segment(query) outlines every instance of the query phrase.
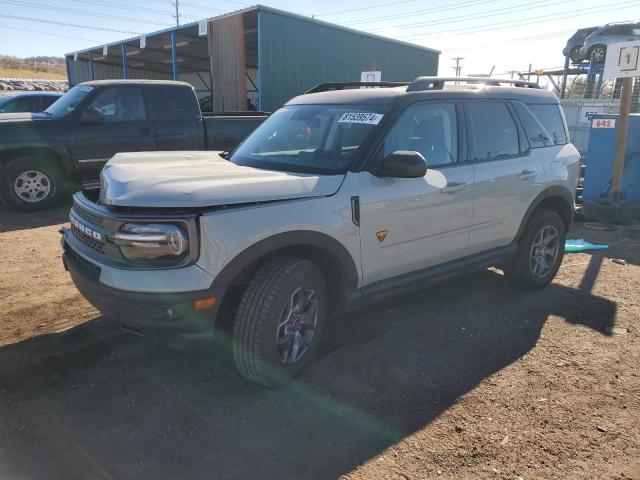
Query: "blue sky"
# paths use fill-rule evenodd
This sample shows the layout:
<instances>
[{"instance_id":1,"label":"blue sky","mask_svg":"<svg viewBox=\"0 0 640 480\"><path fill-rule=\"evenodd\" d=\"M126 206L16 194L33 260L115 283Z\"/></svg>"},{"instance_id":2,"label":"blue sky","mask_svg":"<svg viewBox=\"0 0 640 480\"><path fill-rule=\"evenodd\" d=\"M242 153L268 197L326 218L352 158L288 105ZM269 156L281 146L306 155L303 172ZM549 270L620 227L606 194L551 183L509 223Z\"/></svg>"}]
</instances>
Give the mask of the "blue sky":
<instances>
[{"instance_id":1,"label":"blue sky","mask_svg":"<svg viewBox=\"0 0 640 480\"><path fill-rule=\"evenodd\" d=\"M358 0L347 2L336 0L265 0L263 4L359 29L443 50L440 63L440 75L454 74L452 57L462 57L462 75L486 73L495 65L494 73L499 75L511 70L527 70L529 63L535 68L561 67L563 60L561 51L567 38L578 28L616 21L640 19L640 0L440 0ZM172 0L0 0L0 53L21 56L58 55L175 25ZM251 4L240 0L180 0L181 22L185 23L242 8Z\"/></svg>"}]
</instances>

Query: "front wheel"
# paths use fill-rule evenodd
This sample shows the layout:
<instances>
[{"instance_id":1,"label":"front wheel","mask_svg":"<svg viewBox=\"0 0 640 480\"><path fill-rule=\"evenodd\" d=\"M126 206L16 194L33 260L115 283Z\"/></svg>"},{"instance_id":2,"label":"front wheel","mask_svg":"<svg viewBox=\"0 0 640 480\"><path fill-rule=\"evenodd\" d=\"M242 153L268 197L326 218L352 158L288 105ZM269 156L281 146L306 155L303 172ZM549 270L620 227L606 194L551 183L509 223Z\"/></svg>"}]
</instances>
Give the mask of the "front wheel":
<instances>
[{"instance_id":1,"label":"front wheel","mask_svg":"<svg viewBox=\"0 0 640 480\"><path fill-rule=\"evenodd\" d=\"M599 64L604 63L606 56L606 47L602 45L597 45L591 50L591 54L590 58L593 64L594 63Z\"/></svg>"},{"instance_id":2,"label":"front wheel","mask_svg":"<svg viewBox=\"0 0 640 480\"><path fill-rule=\"evenodd\" d=\"M565 225L559 215L552 211L541 209L534 212L518 242L516 254L512 262L503 268L505 276L520 286L529 289L537 289L542 288L552 281L560 267L563 258L566 233Z\"/></svg>"},{"instance_id":3,"label":"front wheel","mask_svg":"<svg viewBox=\"0 0 640 480\"><path fill-rule=\"evenodd\" d=\"M280 257L268 262L259 269L250 282L241 298L233 327L233 349L235 364L242 375L251 381L271 387L286 383L298 374L310 361L317 347L326 321L327 303L326 283L322 271L313 262L293 257Z\"/></svg>"},{"instance_id":4,"label":"front wheel","mask_svg":"<svg viewBox=\"0 0 640 480\"><path fill-rule=\"evenodd\" d=\"M0 188L2 196L6 203L17 209L25 211L33 211L48 208L58 200L63 182L63 176L61 170L52 161L35 157L26 156L14 159L5 166L2 172Z\"/></svg>"}]
</instances>

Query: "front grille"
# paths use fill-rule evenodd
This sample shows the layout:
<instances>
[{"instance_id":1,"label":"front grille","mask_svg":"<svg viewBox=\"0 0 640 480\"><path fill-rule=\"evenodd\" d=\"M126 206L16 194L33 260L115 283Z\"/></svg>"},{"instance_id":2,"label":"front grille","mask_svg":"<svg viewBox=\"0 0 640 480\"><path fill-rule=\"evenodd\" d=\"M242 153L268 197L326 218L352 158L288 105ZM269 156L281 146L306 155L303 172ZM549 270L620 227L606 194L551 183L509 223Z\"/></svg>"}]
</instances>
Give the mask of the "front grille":
<instances>
[{"instance_id":1,"label":"front grille","mask_svg":"<svg viewBox=\"0 0 640 480\"><path fill-rule=\"evenodd\" d=\"M103 227L104 220L103 217L81 206L76 202L74 202L73 209L74 213L81 218L95 226Z\"/></svg>"},{"instance_id":2,"label":"front grille","mask_svg":"<svg viewBox=\"0 0 640 480\"><path fill-rule=\"evenodd\" d=\"M103 240L99 240L88 234L79 230L72 222L71 228L72 232L76 238L83 244L94 251L98 252L105 255L104 244Z\"/></svg>"}]
</instances>

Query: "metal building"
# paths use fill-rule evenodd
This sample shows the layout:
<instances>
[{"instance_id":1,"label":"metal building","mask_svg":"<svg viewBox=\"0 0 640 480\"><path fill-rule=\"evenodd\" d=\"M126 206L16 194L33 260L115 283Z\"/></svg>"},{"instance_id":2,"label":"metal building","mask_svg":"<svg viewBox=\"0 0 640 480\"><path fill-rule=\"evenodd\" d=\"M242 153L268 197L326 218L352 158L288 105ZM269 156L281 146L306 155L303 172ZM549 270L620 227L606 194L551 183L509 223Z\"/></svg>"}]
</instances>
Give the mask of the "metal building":
<instances>
[{"instance_id":1,"label":"metal building","mask_svg":"<svg viewBox=\"0 0 640 480\"><path fill-rule=\"evenodd\" d=\"M268 7L259 5L224 15L65 55L70 85L93 79L134 78L183 80L192 84L200 97L211 96L213 111L246 110L248 100L259 110L272 111L292 97L321 82L334 81L360 81L362 71L381 71L384 81L408 81L420 75L436 75L440 51L363 32Z\"/></svg>"}]
</instances>

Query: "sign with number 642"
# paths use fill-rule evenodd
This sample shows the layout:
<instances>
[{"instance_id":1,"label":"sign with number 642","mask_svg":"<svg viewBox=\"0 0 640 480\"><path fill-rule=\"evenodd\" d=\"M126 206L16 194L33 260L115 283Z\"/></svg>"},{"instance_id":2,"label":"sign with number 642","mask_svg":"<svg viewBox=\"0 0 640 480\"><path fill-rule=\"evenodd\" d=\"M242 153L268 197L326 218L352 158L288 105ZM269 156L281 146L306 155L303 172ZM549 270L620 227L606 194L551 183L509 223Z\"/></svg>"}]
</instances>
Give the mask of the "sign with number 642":
<instances>
[{"instance_id":1,"label":"sign with number 642","mask_svg":"<svg viewBox=\"0 0 640 480\"><path fill-rule=\"evenodd\" d=\"M615 119L593 119L592 122L592 128L615 128L616 123Z\"/></svg>"}]
</instances>

